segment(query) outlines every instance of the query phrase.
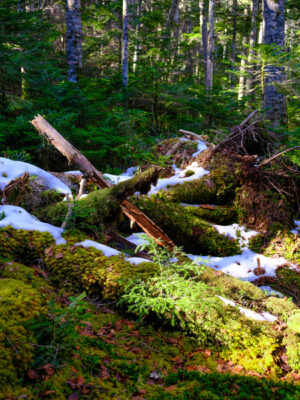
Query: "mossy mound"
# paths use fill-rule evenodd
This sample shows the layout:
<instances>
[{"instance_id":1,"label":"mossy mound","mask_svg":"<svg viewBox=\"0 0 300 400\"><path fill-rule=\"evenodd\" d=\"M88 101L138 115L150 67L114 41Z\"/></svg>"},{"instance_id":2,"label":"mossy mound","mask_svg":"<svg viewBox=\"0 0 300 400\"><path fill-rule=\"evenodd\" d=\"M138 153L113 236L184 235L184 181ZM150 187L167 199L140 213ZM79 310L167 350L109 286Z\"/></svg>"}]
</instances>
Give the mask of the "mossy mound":
<instances>
[{"instance_id":1,"label":"mossy mound","mask_svg":"<svg viewBox=\"0 0 300 400\"><path fill-rule=\"evenodd\" d=\"M137 199L132 199L135 204L159 226L163 229L172 240L179 246L183 246L185 251L197 254L205 254L223 256L227 256L241 253L238 241L225 236L218 233L216 229L209 223L197 217L189 210L179 204L167 201L159 196L141 197Z\"/></svg>"},{"instance_id":2,"label":"mossy mound","mask_svg":"<svg viewBox=\"0 0 300 400\"><path fill-rule=\"evenodd\" d=\"M41 259L45 249L54 243L55 241L51 234L47 232L30 231L22 230L17 230L9 226L0 229L0 252L1 256L27 265L36 264Z\"/></svg>"},{"instance_id":3,"label":"mossy mound","mask_svg":"<svg viewBox=\"0 0 300 400\"><path fill-rule=\"evenodd\" d=\"M71 246L67 244L65 245L53 246L48 248L45 253L44 262L51 275L53 282L60 284L63 282L64 286L79 290L84 290L91 294L101 294L105 298L114 299L118 298L123 291L124 283L130 278L135 276L146 277L153 275L157 269L157 265L153 263L147 262L136 265L131 264L125 260L123 255L108 257L104 256L101 251L91 247L87 248L80 246Z\"/></svg>"},{"instance_id":4,"label":"mossy mound","mask_svg":"<svg viewBox=\"0 0 300 400\"><path fill-rule=\"evenodd\" d=\"M29 331L24 328L23 323L42 312L42 298L38 290L33 288L31 284L27 284L20 280L8 278L2 278L0 281L0 377L1 385L7 385L13 387L18 384L20 379L29 367L34 355L34 340Z\"/></svg>"}]
</instances>

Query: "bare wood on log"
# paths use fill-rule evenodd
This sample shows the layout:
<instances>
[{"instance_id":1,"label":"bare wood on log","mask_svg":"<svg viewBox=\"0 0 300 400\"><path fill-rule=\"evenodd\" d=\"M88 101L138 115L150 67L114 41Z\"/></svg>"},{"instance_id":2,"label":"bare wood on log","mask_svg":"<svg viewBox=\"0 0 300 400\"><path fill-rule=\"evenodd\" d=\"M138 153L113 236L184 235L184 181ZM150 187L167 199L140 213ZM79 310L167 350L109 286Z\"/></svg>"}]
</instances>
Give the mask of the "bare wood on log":
<instances>
[{"instance_id":1,"label":"bare wood on log","mask_svg":"<svg viewBox=\"0 0 300 400\"><path fill-rule=\"evenodd\" d=\"M277 157L281 156L281 155L293 150L298 149L300 149L300 146L294 146L294 147L287 149L267 159L260 163L257 167L258 168L260 168L265 165L276 159Z\"/></svg>"},{"instance_id":2,"label":"bare wood on log","mask_svg":"<svg viewBox=\"0 0 300 400\"><path fill-rule=\"evenodd\" d=\"M193 132L182 129L179 129L179 133L183 134L187 139L194 140L200 140L204 142L205 143L210 146L214 146L214 145L206 140L203 136L204 135L199 135Z\"/></svg>"},{"instance_id":3,"label":"bare wood on log","mask_svg":"<svg viewBox=\"0 0 300 400\"><path fill-rule=\"evenodd\" d=\"M83 154L70 143L56 130L41 116L39 114L31 123L37 130L42 137L44 137L68 159L69 163L77 164L87 177L97 184L99 188L112 187L111 183L104 179L103 175L89 162ZM143 230L146 233L155 240L158 244L166 246L171 250L173 249L175 245L171 239L166 235L164 231L160 228L149 218L143 213L131 202L125 199L121 204L122 209L125 215L127 215L130 219L138 224Z\"/></svg>"}]
</instances>

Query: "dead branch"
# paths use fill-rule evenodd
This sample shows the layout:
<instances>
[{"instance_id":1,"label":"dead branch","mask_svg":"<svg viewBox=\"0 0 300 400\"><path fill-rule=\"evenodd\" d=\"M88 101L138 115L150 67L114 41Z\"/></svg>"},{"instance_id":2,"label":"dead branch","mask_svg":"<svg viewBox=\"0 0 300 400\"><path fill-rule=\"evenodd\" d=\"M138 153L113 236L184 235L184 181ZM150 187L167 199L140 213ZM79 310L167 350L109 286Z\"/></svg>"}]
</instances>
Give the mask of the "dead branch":
<instances>
[{"instance_id":1,"label":"dead branch","mask_svg":"<svg viewBox=\"0 0 300 400\"><path fill-rule=\"evenodd\" d=\"M300 149L300 146L294 146L294 147L287 149L267 159L260 163L257 167L258 168L262 168L260 167L264 166L274 160L278 157L288 152L296 149Z\"/></svg>"},{"instance_id":2,"label":"dead branch","mask_svg":"<svg viewBox=\"0 0 300 400\"><path fill-rule=\"evenodd\" d=\"M78 165L85 175L87 177L97 184L101 188L110 187L112 186L94 166L87 160L85 156L70 143L41 116L39 114L31 123L37 130L42 137L44 137L66 157L71 165L71 163ZM132 203L126 199L120 204L125 215L127 215L131 220L135 222L151 237L158 243L167 247L172 250L175 246L172 240L165 234L163 230L156 225L153 221L144 214Z\"/></svg>"}]
</instances>

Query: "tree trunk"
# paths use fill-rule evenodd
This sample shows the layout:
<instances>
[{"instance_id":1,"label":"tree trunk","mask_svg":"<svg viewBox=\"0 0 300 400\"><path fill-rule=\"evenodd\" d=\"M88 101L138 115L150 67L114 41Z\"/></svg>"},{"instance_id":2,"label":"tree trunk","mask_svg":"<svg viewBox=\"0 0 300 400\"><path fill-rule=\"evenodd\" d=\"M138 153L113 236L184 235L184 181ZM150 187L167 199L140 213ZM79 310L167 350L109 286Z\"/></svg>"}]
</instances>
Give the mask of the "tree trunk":
<instances>
[{"instance_id":1,"label":"tree trunk","mask_svg":"<svg viewBox=\"0 0 300 400\"><path fill-rule=\"evenodd\" d=\"M125 89L128 85L128 48L129 44L128 29L128 0L123 0L123 9L122 13L123 17L123 27L122 48L122 82Z\"/></svg>"},{"instance_id":2,"label":"tree trunk","mask_svg":"<svg viewBox=\"0 0 300 400\"><path fill-rule=\"evenodd\" d=\"M215 4L215 0L209 0L209 25L208 34L207 55L207 68L206 87L206 91L210 96L213 85L213 67L214 45L214 20Z\"/></svg>"},{"instance_id":3,"label":"tree trunk","mask_svg":"<svg viewBox=\"0 0 300 400\"><path fill-rule=\"evenodd\" d=\"M202 53L203 57L204 75L204 79L205 83L207 80L207 24L206 9L205 0L199 0L200 18L200 31L202 35Z\"/></svg>"},{"instance_id":4,"label":"tree trunk","mask_svg":"<svg viewBox=\"0 0 300 400\"><path fill-rule=\"evenodd\" d=\"M138 1L137 6L136 19L137 17L136 28L136 40L133 58L133 72L135 72L137 68L139 52L140 43L139 40L140 20L141 14L141 10L142 0L136 0Z\"/></svg>"},{"instance_id":5,"label":"tree trunk","mask_svg":"<svg viewBox=\"0 0 300 400\"><path fill-rule=\"evenodd\" d=\"M81 13L81 0L66 0L66 54L67 62L69 67L68 74L68 80L71 82L77 83L78 79L78 73L82 67L82 36Z\"/></svg>"},{"instance_id":6,"label":"tree trunk","mask_svg":"<svg viewBox=\"0 0 300 400\"><path fill-rule=\"evenodd\" d=\"M266 108L265 115L274 125L285 124L286 122L286 100L284 95L277 90L276 86L282 84L285 78L284 68L276 65L266 65L265 70L264 106ZM279 54L285 44L284 31L285 20L284 15L284 0L264 0L264 19L265 25L264 40L264 44L269 45L276 45L276 54Z\"/></svg>"},{"instance_id":7,"label":"tree trunk","mask_svg":"<svg viewBox=\"0 0 300 400\"><path fill-rule=\"evenodd\" d=\"M233 11L233 22L232 40L231 57L232 67L233 71L235 69L236 53L236 41L237 21L237 0L233 0L233 5L232 3ZM231 88L233 88L234 84L234 78L235 76L233 72L231 75Z\"/></svg>"},{"instance_id":8,"label":"tree trunk","mask_svg":"<svg viewBox=\"0 0 300 400\"><path fill-rule=\"evenodd\" d=\"M240 67L239 85L238 96L238 100L242 100L245 94L245 75L246 57L247 51L246 47L247 43L247 36L244 36L242 42L242 57Z\"/></svg>"},{"instance_id":9,"label":"tree trunk","mask_svg":"<svg viewBox=\"0 0 300 400\"><path fill-rule=\"evenodd\" d=\"M178 7L180 0L172 0L171 6L169 11L168 18L166 23L165 28L167 31L169 29L173 22L175 17L176 11L178 8Z\"/></svg>"},{"instance_id":10,"label":"tree trunk","mask_svg":"<svg viewBox=\"0 0 300 400\"><path fill-rule=\"evenodd\" d=\"M249 43L248 64L249 65L247 81L247 93L248 95L251 91L253 87L254 71L253 61L254 57L254 47L257 41L257 18L258 12L259 0L252 0L252 4L251 25L250 38Z\"/></svg>"}]
</instances>

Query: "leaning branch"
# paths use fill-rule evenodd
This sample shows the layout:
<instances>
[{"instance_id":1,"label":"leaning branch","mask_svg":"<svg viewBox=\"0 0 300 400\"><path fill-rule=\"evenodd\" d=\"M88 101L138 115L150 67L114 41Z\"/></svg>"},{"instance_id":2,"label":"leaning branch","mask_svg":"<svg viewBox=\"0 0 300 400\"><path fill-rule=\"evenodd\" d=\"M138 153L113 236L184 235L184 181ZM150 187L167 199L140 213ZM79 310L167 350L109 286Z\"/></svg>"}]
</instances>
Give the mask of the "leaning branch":
<instances>
[{"instance_id":1,"label":"leaning branch","mask_svg":"<svg viewBox=\"0 0 300 400\"><path fill-rule=\"evenodd\" d=\"M288 152L296 149L300 149L300 146L294 146L294 147L287 149L267 159L260 163L257 167L258 168L262 168L260 167L264 166L277 158L282 155Z\"/></svg>"},{"instance_id":2,"label":"leaning branch","mask_svg":"<svg viewBox=\"0 0 300 400\"><path fill-rule=\"evenodd\" d=\"M103 188L112 186L94 166L87 160L85 156L70 143L41 116L39 114L31 123L37 130L41 136L46 138L49 142L67 158L70 164L76 164L84 173L85 177L96 183L98 187ZM160 228L131 202L127 199L122 201L121 205L123 213L126 215L134 222L138 224L143 230L146 233L158 243L167 247L172 250L175 246L172 240L164 232L161 228Z\"/></svg>"}]
</instances>

